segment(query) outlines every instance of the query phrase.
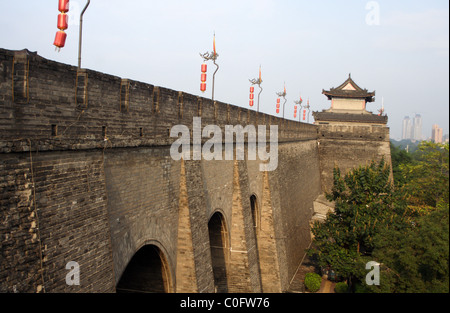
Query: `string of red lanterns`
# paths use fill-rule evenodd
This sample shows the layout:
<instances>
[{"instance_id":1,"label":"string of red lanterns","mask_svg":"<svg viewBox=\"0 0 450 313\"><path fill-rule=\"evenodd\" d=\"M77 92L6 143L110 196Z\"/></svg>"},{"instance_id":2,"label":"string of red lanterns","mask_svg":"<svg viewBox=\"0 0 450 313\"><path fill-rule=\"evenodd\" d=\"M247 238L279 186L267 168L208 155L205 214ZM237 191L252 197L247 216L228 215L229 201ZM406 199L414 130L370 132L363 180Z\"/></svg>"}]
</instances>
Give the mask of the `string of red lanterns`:
<instances>
[{"instance_id":1,"label":"string of red lanterns","mask_svg":"<svg viewBox=\"0 0 450 313\"><path fill-rule=\"evenodd\" d=\"M204 92L206 91L206 87L207 73L206 75L207 69L207 64L205 63L204 62L201 66L201 73L202 71L201 78L201 82L200 89L203 93Z\"/></svg>"},{"instance_id":2,"label":"string of red lanterns","mask_svg":"<svg viewBox=\"0 0 450 313\"><path fill-rule=\"evenodd\" d=\"M285 105L287 101L286 98L287 93L286 91L286 87L284 83L284 88L283 92L280 92L276 93L279 98L277 98L277 102L276 113L279 114L280 112L280 105L281 101L280 97L283 97L285 101L284 100L283 107L283 119L284 117L285 109Z\"/></svg>"},{"instance_id":3,"label":"string of red lanterns","mask_svg":"<svg viewBox=\"0 0 450 313\"><path fill-rule=\"evenodd\" d=\"M260 92L258 93L257 104L257 112L259 112L259 111L260 93L261 95L263 88L261 87L262 81L261 70L261 66L260 64L259 71L259 75L258 79L249 79L249 81L252 85L250 88L250 99L249 103L250 107L253 107L254 103L254 89L253 85L258 85L259 89L260 87Z\"/></svg>"},{"instance_id":4,"label":"string of red lanterns","mask_svg":"<svg viewBox=\"0 0 450 313\"><path fill-rule=\"evenodd\" d=\"M64 47L66 42L67 34L63 31L67 30L68 26L68 17L67 13L69 10L69 0L59 0L59 2L58 9L60 13L58 16L57 24L57 28L59 29L56 34L54 44L56 47L56 49L60 49Z\"/></svg>"}]
</instances>

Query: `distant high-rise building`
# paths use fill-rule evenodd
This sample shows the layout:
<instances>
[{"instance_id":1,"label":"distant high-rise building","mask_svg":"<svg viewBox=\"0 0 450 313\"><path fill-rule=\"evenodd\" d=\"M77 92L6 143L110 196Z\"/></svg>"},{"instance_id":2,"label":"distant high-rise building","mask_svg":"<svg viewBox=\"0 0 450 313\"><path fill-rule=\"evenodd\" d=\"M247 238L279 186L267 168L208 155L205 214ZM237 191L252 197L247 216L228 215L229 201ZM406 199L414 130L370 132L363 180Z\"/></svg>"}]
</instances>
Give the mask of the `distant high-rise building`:
<instances>
[{"instance_id":1,"label":"distant high-rise building","mask_svg":"<svg viewBox=\"0 0 450 313\"><path fill-rule=\"evenodd\" d=\"M414 140L421 141L422 139L422 118L420 114L416 114L413 120L412 135L412 139Z\"/></svg>"},{"instance_id":2,"label":"distant high-rise building","mask_svg":"<svg viewBox=\"0 0 450 313\"><path fill-rule=\"evenodd\" d=\"M402 134L402 140L405 139L412 139L412 127L411 120L408 115L403 119Z\"/></svg>"},{"instance_id":3,"label":"distant high-rise building","mask_svg":"<svg viewBox=\"0 0 450 313\"><path fill-rule=\"evenodd\" d=\"M432 127L432 141L436 143L442 143L443 141L443 129L438 126L440 125L434 124Z\"/></svg>"}]
</instances>

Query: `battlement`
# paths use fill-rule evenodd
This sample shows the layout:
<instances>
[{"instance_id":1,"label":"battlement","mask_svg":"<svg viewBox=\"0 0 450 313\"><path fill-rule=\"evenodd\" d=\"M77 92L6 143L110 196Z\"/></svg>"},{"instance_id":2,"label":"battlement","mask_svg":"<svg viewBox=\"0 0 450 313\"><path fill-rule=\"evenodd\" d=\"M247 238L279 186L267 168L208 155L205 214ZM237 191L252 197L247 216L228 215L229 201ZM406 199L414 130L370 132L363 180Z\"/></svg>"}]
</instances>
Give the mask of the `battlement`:
<instances>
[{"instance_id":1,"label":"battlement","mask_svg":"<svg viewBox=\"0 0 450 313\"><path fill-rule=\"evenodd\" d=\"M376 141L389 141L389 128L375 125L320 125L319 127L318 134L319 140L329 139L332 140L353 140Z\"/></svg>"},{"instance_id":2,"label":"battlement","mask_svg":"<svg viewBox=\"0 0 450 313\"><path fill-rule=\"evenodd\" d=\"M94 149L108 147L129 147L169 145L177 138L170 138L170 129L175 125L181 124L187 126L192 130L193 117L201 117L203 126L211 124L218 125L223 131L225 125L254 125L256 129L258 125L279 125L279 142L317 139L317 126L284 119L233 105L182 92L110 75L87 69L78 70L76 67L49 60L27 50L15 51L0 49L0 153L29 151L29 141L33 142L33 151Z\"/></svg>"},{"instance_id":3,"label":"battlement","mask_svg":"<svg viewBox=\"0 0 450 313\"><path fill-rule=\"evenodd\" d=\"M0 49L0 222L2 254L0 261L0 292L111 292L139 288L148 293L155 285L168 292L213 292L217 290L233 292L282 292L288 289L311 241L309 228L314 200L332 185L333 167L338 166L344 171L382 157L390 157L389 128L368 123L312 125L284 119L186 93L51 61L27 50L13 51ZM198 148L196 117L201 117L201 126L216 125L222 130L222 143L249 141L252 136L226 136L226 126L266 126L266 142L272 139L269 129L274 125L278 126L277 166L274 170L260 171L265 158L226 160L199 158L174 158L171 154L172 143L179 138L169 137L173 126L180 125L189 127L192 147ZM80 285L67 284L67 263L79 264ZM138 276L127 276L149 251L153 252L145 269L139 265Z\"/></svg>"}]
</instances>

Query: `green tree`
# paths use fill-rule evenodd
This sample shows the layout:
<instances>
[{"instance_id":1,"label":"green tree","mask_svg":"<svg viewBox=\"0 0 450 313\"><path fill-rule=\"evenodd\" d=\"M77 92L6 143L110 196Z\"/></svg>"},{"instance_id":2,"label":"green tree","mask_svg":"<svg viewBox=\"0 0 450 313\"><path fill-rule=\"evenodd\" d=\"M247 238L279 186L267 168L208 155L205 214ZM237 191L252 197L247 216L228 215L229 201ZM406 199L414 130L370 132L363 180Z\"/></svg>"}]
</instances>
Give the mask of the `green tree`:
<instances>
[{"instance_id":1,"label":"green tree","mask_svg":"<svg viewBox=\"0 0 450 313\"><path fill-rule=\"evenodd\" d=\"M413 155L414 161L402 163L398 167L401 173L398 174L403 184L404 191L408 196L408 200L409 204L419 209L430 208L428 207L436 208L439 202L449 203L449 144L438 144L430 142L422 142L419 146L417 151Z\"/></svg>"},{"instance_id":2,"label":"green tree","mask_svg":"<svg viewBox=\"0 0 450 313\"><path fill-rule=\"evenodd\" d=\"M342 177L339 168L334 168L334 179L332 192L327 195L327 200L335 202L335 212L328 214L326 222L313 224L312 231L314 238L314 247L309 251L310 255L316 254L320 266L333 268L339 276L346 278L350 285L359 279L365 270L364 265L370 258L374 247L374 236L379 233L381 228L401 229L407 227L412 213L408 208L404 197L394 190L390 177L390 168L383 159L378 164L374 162L367 166L357 168Z\"/></svg>"},{"instance_id":3,"label":"green tree","mask_svg":"<svg viewBox=\"0 0 450 313\"><path fill-rule=\"evenodd\" d=\"M373 252L373 257L382 263L381 272L380 286L372 286L367 289L376 292L405 292L409 293L418 292L422 293L429 292L449 293L449 208L448 204L439 204L437 209L419 218L407 228L402 231L387 229L376 235L374 241L376 247Z\"/></svg>"},{"instance_id":4,"label":"green tree","mask_svg":"<svg viewBox=\"0 0 450 313\"><path fill-rule=\"evenodd\" d=\"M402 165L406 165L412 163L413 159L412 160L412 155L406 151L406 150L391 143L390 145L391 151L391 158L393 175L394 181L397 186L402 186L406 183L406 179L404 174L403 176L403 172L400 167Z\"/></svg>"},{"instance_id":5,"label":"green tree","mask_svg":"<svg viewBox=\"0 0 450 313\"><path fill-rule=\"evenodd\" d=\"M327 195L328 200L335 202L335 211L329 214L325 222L313 224L314 245L309 254L316 255L320 266L329 266L346 279L355 291L374 292L449 292L449 144L443 145L423 141L417 150L409 157L398 151L391 154L395 169L394 175L400 176L401 181L394 184L389 180L390 168L383 160L378 163L373 162L368 166L355 169L342 177L340 170L335 167L332 192ZM378 261L381 265L381 286L368 286L364 284L366 275L365 264L370 261Z\"/></svg>"}]
</instances>

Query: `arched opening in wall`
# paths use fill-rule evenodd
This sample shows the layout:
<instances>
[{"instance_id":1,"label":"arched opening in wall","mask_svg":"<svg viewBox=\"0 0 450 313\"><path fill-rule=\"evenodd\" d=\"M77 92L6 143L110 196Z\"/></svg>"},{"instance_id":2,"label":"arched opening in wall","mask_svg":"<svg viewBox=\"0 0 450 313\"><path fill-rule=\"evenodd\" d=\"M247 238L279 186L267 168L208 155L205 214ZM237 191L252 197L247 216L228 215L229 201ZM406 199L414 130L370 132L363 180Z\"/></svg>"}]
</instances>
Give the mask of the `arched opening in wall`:
<instances>
[{"instance_id":1,"label":"arched opening in wall","mask_svg":"<svg viewBox=\"0 0 450 313\"><path fill-rule=\"evenodd\" d=\"M259 232L261 229L261 217L258 205L257 199L255 195L250 196L251 211L252 219L253 232L254 236L255 248L257 260L259 275L260 278L261 276L260 259L259 255L258 242Z\"/></svg>"},{"instance_id":2,"label":"arched opening in wall","mask_svg":"<svg viewBox=\"0 0 450 313\"><path fill-rule=\"evenodd\" d=\"M116 288L116 293L168 293L172 291L170 272L167 260L161 250L156 245L146 245L139 250L133 257L127 266Z\"/></svg>"},{"instance_id":3,"label":"arched opening in wall","mask_svg":"<svg viewBox=\"0 0 450 313\"><path fill-rule=\"evenodd\" d=\"M209 236L210 241L211 259L214 277L214 284L216 293L224 293L228 292L227 269L228 252L228 234L222 213L216 212L211 218L208 224Z\"/></svg>"},{"instance_id":4,"label":"arched opening in wall","mask_svg":"<svg viewBox=\"0 0 450 313\"><path fill-rule=\"evenodd\" d=\"M250 198L251 208L253 227L255 230L255 234L257 230L260 229L260 215L257 202L257 199L255 195L253 195Z\"/></svg>"}]
</instances>

